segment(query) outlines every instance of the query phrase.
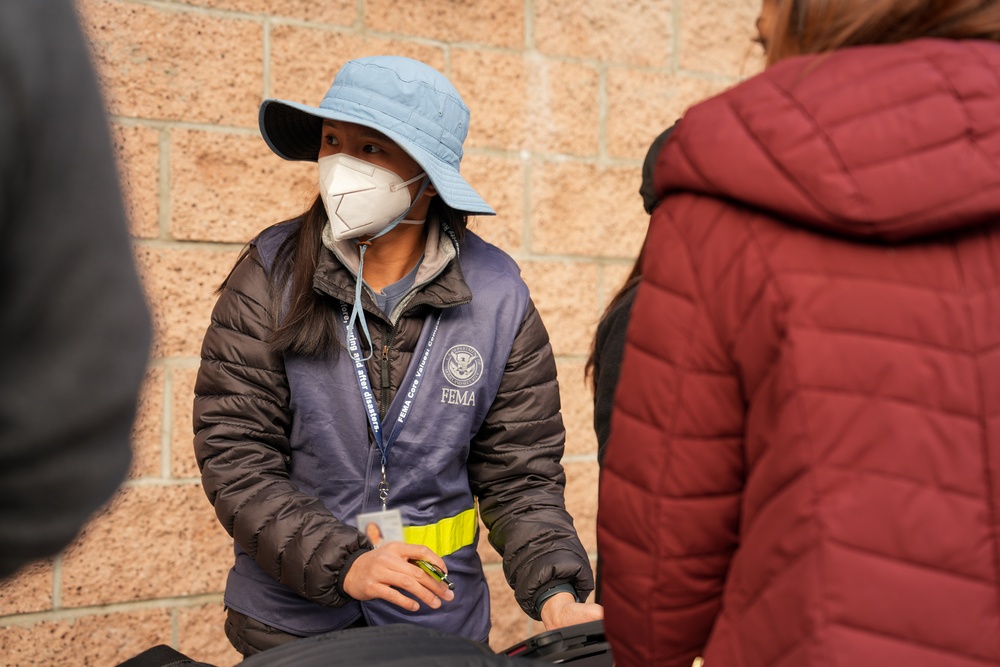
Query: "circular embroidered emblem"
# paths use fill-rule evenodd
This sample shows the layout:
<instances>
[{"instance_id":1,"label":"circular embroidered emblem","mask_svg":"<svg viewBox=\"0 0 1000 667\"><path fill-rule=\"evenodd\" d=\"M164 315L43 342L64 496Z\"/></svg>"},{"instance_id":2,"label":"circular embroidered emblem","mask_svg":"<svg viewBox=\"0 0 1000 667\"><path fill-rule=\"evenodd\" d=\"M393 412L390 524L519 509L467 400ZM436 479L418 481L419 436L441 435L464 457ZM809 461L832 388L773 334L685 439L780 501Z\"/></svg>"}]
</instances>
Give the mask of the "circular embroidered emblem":
<instances>
[{"instance_id":1,"label":"circular embroidered emblem","mask_svg":"<svg viewBox=\"0 0 1000 667\"><path fill-rule=\"evenodd\" d=\"M457 387L467 387L476 383L482 376L484 363L480 353L474 348L468 345L461 344L452 347L446 353L442 365L443 373L448 382Z\"/></svg>"}]
</instances>

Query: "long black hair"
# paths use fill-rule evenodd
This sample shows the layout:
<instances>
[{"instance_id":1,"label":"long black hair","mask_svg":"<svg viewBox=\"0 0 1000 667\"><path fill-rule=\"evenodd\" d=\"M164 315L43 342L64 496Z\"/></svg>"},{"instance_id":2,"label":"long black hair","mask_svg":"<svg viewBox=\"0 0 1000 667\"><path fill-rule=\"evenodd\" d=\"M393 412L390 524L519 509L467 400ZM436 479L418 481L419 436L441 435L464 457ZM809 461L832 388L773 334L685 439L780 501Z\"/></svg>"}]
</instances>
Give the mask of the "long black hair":
<instances>
[{"instance_id":1,"label":"long black hair","mask_svg":"<svg viewBox=\"0 0 1000 667\"><path fill-rule=\"evenodd\" d=\"M321 197L317 196L309 208L288 222L299 222L298 230L286 238L279 248L269 273L270 309L273 318L273 329L268 341L272 351L316 358L329 357L341 344L339 319L330 315L336 303L333 298L314 290L313 283L321 252L329 252L322 243L322 234L328 219ZM450 207L438 196L434 196L429 206L426 224L444 224L452 229L460 241L463 237L468 225L467 214ZM237 265L251 252L248 246L237 261ZM228 276L219 289L223 289L228 281Z\"/></svg>"}]
</instances>

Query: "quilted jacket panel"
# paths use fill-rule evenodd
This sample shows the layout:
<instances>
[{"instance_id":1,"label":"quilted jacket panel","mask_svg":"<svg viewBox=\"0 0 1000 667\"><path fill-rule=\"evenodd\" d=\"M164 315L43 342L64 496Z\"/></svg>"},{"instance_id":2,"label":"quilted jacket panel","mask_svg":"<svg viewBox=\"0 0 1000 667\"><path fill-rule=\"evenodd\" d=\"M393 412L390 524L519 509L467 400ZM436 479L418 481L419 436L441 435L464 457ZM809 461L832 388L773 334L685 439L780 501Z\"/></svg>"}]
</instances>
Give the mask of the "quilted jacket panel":
<instances>
[{"instance_id":1,"label":"quilted jacket panel","mask_svg":"<svg viewBox=\"0 0 1000 667\"><path fill-rule=\"evenodd\" d=\"M688 111L659 160L656 181L664 202L653 215L644 274L632 315L602 481L598 533L606 580L606 626L619 665L689 665L697 654L718 666L1000 665L1000 549L997 514L1000 473L1000 70L1000 44L922 39L899 45L850 49L826 56L794 58Z\"/></svg>"}]
</instances>

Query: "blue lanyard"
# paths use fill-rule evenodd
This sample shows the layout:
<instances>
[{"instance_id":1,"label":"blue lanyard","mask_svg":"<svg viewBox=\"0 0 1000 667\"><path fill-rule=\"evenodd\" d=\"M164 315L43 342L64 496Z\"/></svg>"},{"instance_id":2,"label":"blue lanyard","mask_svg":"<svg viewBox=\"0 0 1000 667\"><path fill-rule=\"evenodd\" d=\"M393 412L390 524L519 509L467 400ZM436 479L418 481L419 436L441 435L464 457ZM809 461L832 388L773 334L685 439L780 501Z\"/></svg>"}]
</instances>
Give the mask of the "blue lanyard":
<instances>
[{"instance_id":1,"label":"blue lanyard","mask_svg":"<svg viewBox=\"0 0 1000 667\"><path fill-rule=\"evenodd\" d=\"M350 316L346 303L341 302L342 315L345 326L348 352L353 360L355 375L374 438L381 454L381 480L378 488L383 511L386 509L389 487L386 476L386 467L389 450L396 440L410 414L410 408L421 383L428 358L440 323L442 312L439 311L403 404L399 414L387 439L383 439L383 429L375 405L374 395L354 328L350 326Z\"/></svg>"}]
</instances>

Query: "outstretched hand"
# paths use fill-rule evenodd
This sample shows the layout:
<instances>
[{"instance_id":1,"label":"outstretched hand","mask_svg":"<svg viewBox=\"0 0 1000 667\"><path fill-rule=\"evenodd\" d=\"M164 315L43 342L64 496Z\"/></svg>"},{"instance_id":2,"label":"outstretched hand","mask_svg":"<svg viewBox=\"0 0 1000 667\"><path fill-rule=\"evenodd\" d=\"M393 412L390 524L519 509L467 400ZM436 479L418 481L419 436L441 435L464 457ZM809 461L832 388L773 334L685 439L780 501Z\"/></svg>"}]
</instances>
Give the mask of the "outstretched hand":
<instances>
[{"instance_id":1,"label":"outstretched hand","mask_svg":"<svg viewBox=\"0 0 1000 667\"><path fill-rule=\"evenodd\" d=\"M597 620L602 620L604 616L603 607L595 603L578 603L570 593L557 593L543 603L540 614L546 631Z\"/></svg>"},{"instance_id":2,"label":"outstretched hand","mask_svg":"<svg viewBox=\"0 0 1000 667\"><path fill-rule=\"evenodd\" d=\"M432 609L440 608L442 600L449 602L454 599L454 593L444 584L410 561L423 559L446 571L444 561L436 554L425 546L394 542L387 542L357 558L347 571L343 585L344 591L356 600L382 599L406 610L414 612L420 608L418 602L404 595L401 591L406 591Z\"/></svg>"}]
</instances>

